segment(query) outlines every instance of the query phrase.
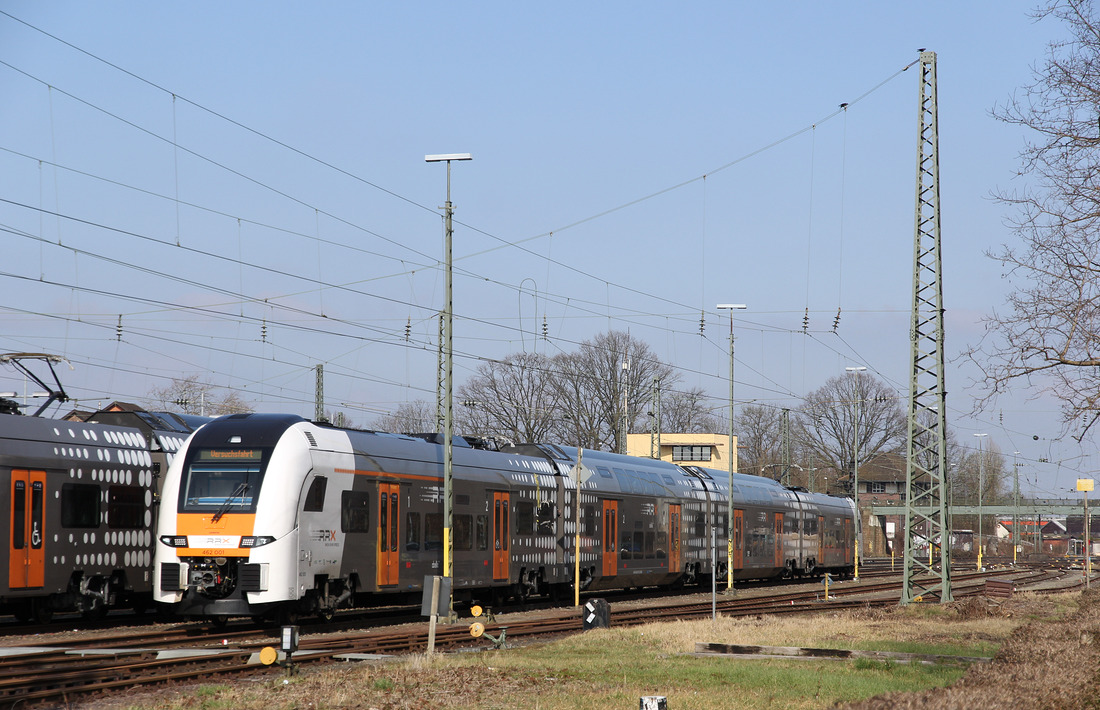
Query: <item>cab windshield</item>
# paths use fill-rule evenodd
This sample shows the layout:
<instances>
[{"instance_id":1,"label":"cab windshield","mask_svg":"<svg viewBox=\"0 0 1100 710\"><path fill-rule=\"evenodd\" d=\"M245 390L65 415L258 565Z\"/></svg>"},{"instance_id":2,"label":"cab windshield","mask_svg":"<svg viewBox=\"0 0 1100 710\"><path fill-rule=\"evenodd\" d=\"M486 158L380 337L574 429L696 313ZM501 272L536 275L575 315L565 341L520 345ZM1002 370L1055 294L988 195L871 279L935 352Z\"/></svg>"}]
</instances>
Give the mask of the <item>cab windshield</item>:
<instances>
[{"instance_id":1,"label":"cab windshield","mask_svg":"<svg viewBox=\"0 0 1100 710\"><path fill-rule=\"evenodd\" d=\"M264 450L258 449L202 449L197 451L187 467L181 486L178 511L193 513L214 513L217 519L228 513L254 513L262 480L265 462Z\"/></svg>"}]
</instances>

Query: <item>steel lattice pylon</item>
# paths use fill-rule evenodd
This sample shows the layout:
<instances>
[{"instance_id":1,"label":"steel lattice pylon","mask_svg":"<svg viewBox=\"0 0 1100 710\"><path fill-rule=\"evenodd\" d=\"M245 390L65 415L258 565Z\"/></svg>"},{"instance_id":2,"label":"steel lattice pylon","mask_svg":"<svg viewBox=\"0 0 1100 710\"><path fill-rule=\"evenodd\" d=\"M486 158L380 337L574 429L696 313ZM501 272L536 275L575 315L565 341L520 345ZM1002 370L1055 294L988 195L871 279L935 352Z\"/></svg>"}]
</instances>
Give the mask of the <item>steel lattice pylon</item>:
<instances>
[{"instance_id":1,"label":"steel lattice pylon","mask_svg":"<svg viewBox=\"0 0 1100 710\"><path fill-rule=\"evenodd\" d=\"M911 373L908 420L904 578L902 605L933 595L942 603L952 600L950 573L950 527L947 513L948 487L946 460L946 420L944 368L944 337L938 145L938 120L935 52L926 52L920 54L919 121L914 247L914 266L911 338ZM925 539L930 547L927 553L917 552L917 538Z\"/></svg>"}]
</instances>

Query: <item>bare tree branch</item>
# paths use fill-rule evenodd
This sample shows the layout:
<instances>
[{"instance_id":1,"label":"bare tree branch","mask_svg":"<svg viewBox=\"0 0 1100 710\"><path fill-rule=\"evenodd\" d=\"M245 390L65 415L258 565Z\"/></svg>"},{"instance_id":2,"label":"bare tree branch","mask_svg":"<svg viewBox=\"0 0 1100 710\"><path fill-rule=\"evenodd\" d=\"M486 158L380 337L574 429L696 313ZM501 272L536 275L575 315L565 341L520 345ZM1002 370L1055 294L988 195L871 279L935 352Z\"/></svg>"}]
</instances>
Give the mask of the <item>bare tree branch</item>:
<instances>
[{"instance_id":1,"label":"bare tree branch","mask_svg":"<svg viewBox=\"0 0 1100 710\"><path fill-rule=\"evenodd\" d=\"M1021 248L1006 246L987 255L1001 261L1012 289L1004 308L985 318L985 335L965 353L982 371L976 383L978 409L992 406L998 396L1019 381L1038 395L1047 392L1062 401L1064 422L1082 421L1079 439L1100 417L1100 222L1100 32L1090 0L1055 0L1036 11L1036 19L1051 17L1061 21L1070 38L1050 44L1046 59L1033 70L1033 81L991 112L996 119L1028 129L1032 133L1020 153L1020 175L1029 178L1027 187L998 193L997 199L1012 209L1008 222L1022 242Z\"/></svg>"}]
</instances>

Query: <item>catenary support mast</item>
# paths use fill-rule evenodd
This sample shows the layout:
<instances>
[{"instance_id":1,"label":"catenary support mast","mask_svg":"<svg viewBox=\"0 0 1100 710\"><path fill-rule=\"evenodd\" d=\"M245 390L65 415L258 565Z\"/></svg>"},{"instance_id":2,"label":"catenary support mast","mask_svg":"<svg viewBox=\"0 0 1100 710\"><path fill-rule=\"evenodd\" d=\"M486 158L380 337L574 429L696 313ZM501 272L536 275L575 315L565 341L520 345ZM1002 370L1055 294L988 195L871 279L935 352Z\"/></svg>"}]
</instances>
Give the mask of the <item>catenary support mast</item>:
<instances>
[{"instance_id":1,"label":"catenary support mast","mask_svg":"<svg viewBox=\"0 0 1100 710\"><path fill-rule=\"evenodd\" d=\"M920 56L919 121L914 249L914 264L911 339L911 373L908 416L904 582L901 603L905 604L930 595L938 596L940 603L952 601L950 570L950 531L947 512L948 484L946 461L946 393L944 375L944 338L938 146L938 119L935 52L922 51ZM931 553L918 550L920 540L933 546Z\"/></svg>"}]
</instances>

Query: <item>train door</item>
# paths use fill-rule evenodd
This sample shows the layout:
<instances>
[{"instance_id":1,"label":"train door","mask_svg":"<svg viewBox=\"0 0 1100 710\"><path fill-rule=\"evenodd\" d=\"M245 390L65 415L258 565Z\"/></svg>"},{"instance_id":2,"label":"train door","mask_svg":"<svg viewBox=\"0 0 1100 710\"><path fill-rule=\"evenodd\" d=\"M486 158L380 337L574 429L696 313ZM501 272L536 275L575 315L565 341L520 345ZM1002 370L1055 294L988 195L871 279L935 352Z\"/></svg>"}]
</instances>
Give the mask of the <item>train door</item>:
<instances>
[{"instance_id":1,"label":"train door","mask_svg":"<svg viewBox=\"0 0 1100 710\"><path fill-rule=\"evenodd\" d=\"M45 471L13 470L11 476L11 504L10 517L12 524L10 539L9 570L9 588L43 588L45 580L44 519L45 491Z\"/></svg>"},{"instance_id":2,"label":"train door","mask_svg":"<svg viewBox=\"0 0 1100 710\"><path fill-rule=\"evenodd\" d=\"M825 520L824 516L817 516L818 524L817 528L818 532L817 566L822 566L826 565L826 552L825 545L826 533Z\"/></svg>"},{"instance_id":3,"label":"train door","mask_svg":"<svg viewBox=\"0 0 1100 710\"><path fill-rule=\"evenodd\" d=\"M783 524L784 515L780 513L775 513L775 567L784 567Z\"/></svg>"},{"instance_id":4,"label":"train door","mask_svg":"<svg viewBox=\"0 0 1100 710\"><path fill-rule=\"evenodd\" d=\"M669 550L669 572L677 574L680 570L681 533L682 521L681 505L677 504L669 504L669 528L668 532L669 538L668 542Z\"/></svg>"},{"instance_id":5,"label":"train door","mask_svg":"<svg viewBox=\"0 0 1100 710\"><path fill-rule=\"evenodd\" d=\"M844 519L844 538L843 547L845 551L844 555L845 559L845 565L853 564L853 558L854 542L852 536L852 523L851 519ZM849 544L851 540L853 544Z\"/></svg>"},{"instance_id":6,"label":"train door","mask_svg":"<svg viewBox=\"0 0 1100 710\"><path fill-rule=\"evenodd\" d=\"M603 539L603 564L602 575L606 577L612 577L617 574L618 564L618 501L603 500L603 511L604 530Z\"/></svg>"},{"instance_id":7,"label":"train door","mask_svg":"<svg viewBox=\"0 0 1100 710\"><path fill-rule=\"evenodd\" d=\"M510 529L509 515L510 507L510 494L506 492L493 492L493 577L494 581L506 581L510 579L509 570L509 551Z\"/></svg>"},{"instance_id":8,"label":"train door","mask_svg":"<svg viewBox=\"0 0 1100 710\"><path fill-rule=\"evenodd\" d=\"M743 569L744 565L744 511L740 509L734 509L733 537L733 554L732 563L735 569Z\"/></svg>"},{"instance_id":9,"label":"train door","mask_svg":"<svg viewBox=\"0 0 1100 710\"><path fill-rule=\"evenodd\" d=\"M399 580L399 551L400 489L398 484L379 483L379 509L377 533L378 541L377 574L377 585L382 586L397 585Z\"/></svg>"}]
</instances>

